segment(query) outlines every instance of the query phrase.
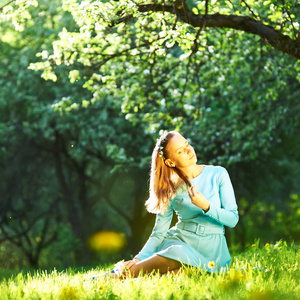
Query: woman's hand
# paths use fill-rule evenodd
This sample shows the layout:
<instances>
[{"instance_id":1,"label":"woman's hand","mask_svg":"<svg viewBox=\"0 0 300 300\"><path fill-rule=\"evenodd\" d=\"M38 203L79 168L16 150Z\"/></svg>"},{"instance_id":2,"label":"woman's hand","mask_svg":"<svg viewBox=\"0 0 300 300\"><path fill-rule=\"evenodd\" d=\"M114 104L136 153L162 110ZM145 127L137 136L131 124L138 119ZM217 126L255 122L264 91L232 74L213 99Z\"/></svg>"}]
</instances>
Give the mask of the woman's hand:
<instances>
[{"instance_id":1,"label":"woman's hand","mask_svg":"<svg viewBox=\"0 0 300 300\"><path fill-rule=\"evenodd\" d=\"M130 268L138 262L141 260L137 258L135 258L132 260L126 261L123 263L124 269L123 268L124 273L127 273Z\"/></svg>"},{"instance_id":2,"label":"woman's hand","mask_svg":"<svg viewBox=\"0 0 300 300\"><path fill-rule=\"evenodd\" d=\"M206 199L204 195L196 190L195 186L193 186L189 188L188 192L191 199L191 202L195 205L199 207L205 211L208 211L210 207L210 202Z\"/></svg>"}]
</instances>

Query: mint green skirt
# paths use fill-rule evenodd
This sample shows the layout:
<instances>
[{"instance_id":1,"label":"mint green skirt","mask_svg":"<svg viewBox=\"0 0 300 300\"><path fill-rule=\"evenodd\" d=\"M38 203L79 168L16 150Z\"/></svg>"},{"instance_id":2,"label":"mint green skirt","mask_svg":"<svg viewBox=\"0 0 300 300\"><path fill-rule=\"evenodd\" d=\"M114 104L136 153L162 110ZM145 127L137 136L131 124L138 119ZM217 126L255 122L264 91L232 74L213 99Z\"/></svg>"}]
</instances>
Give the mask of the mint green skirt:
<instances>
[{"instance_id":1,"label":"mint green skirt","mask_svg":"<svg viewBox=\"0 0 300 300\"><path fill-rule=\"evenodd\" d=\"M169 230L167 235L163 242L158 246L156 254L168 258L179 261L183 264L201 268L210 272L221 271L226 271L230 266L231 258L228 249L224 233L215 234L200 234L182 229L175 226Z\"/></svg>"}]
</instances>

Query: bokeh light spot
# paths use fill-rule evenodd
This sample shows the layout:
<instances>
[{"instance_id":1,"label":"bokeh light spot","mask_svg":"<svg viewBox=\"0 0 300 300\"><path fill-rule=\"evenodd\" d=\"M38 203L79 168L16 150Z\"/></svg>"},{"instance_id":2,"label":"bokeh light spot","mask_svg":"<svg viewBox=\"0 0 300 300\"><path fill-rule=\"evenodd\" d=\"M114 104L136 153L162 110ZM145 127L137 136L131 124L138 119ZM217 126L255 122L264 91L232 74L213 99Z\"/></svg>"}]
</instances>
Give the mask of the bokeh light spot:
<instances>
[{"instance_id":1,"label":"bokeh light spot","mask_svg":"<svg viewBox=\"0 0 300 300\"><path fill-rule=\"evenodd\" d=\"M122 250L126 244L126 237L123 233L110 231L99 231L91 235L88 239L88 244L90 249L95 252L118 252Z\"/></svg>"}]
</instances>

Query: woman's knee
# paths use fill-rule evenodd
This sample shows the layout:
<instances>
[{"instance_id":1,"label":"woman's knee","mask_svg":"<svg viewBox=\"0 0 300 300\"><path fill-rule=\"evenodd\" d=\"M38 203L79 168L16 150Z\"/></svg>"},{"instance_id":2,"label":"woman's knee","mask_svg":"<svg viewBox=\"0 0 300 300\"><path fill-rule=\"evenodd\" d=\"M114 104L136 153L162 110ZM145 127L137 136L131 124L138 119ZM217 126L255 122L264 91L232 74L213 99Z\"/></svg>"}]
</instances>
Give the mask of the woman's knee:
<instances>
[{"instance_id":1,"label":"woman's knee","mask_svg":"<svg viewBox=\"0 0 300 300\"><path fill-rule=\"evenodd\" d=\"M181 268L181 263L178 261L171 259L158 255L154 255L154 256L139 262L132 266L129 270L129 274L132 276L139 276L140 273L150 273L153 271L158 271L162 274L166 273L166 272Z\"/></svg>"}]
</instances>

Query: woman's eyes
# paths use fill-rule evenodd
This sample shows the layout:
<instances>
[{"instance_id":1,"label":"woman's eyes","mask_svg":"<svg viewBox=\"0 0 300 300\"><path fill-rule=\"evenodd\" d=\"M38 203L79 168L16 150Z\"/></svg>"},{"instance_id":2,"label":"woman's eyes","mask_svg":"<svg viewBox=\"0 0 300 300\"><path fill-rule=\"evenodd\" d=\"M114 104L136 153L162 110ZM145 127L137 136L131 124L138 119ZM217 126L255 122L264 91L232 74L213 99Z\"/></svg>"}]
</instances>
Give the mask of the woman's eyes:
<instances>
[{"instance_id":1,"label":"woman's eyes","mask_svg":"<svg viewBox=\"0 0 300 300\"><path fill-rule=\"evenodd\" d=\"M191 147L191 145L190 144L186 144L185 147L188 148L186 147ZM181 150L177 153L180 154L184 152Z\"/></svg>"}]
</instances>

